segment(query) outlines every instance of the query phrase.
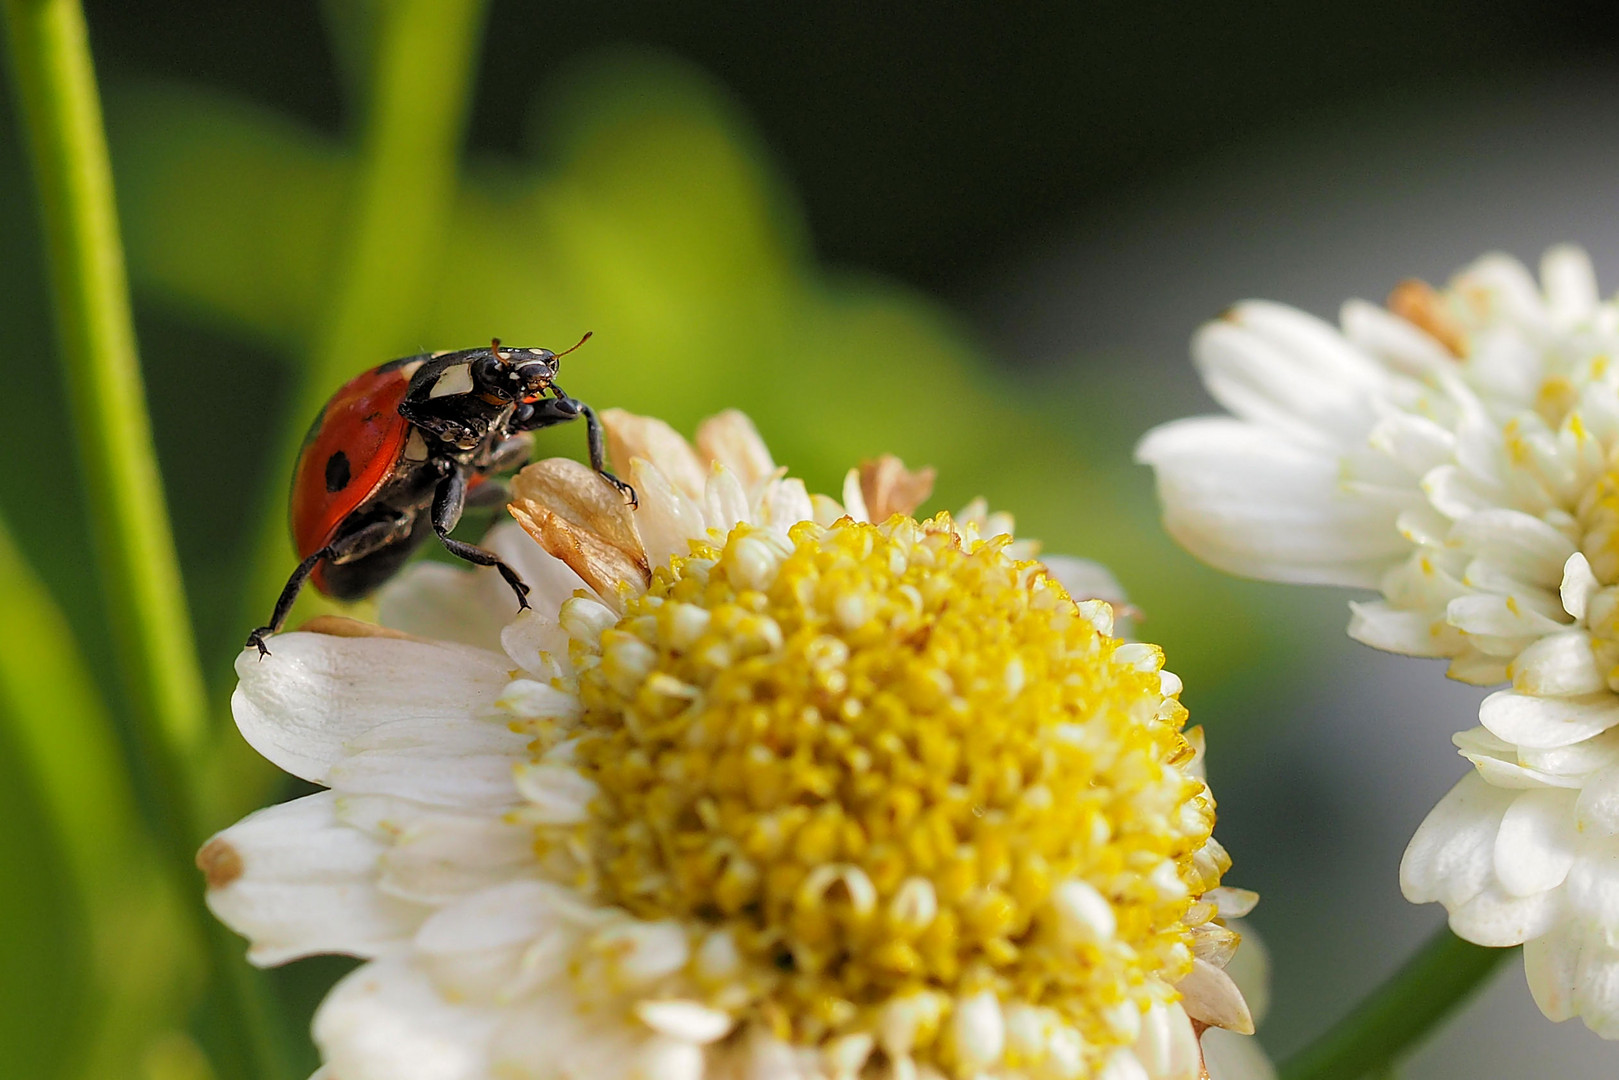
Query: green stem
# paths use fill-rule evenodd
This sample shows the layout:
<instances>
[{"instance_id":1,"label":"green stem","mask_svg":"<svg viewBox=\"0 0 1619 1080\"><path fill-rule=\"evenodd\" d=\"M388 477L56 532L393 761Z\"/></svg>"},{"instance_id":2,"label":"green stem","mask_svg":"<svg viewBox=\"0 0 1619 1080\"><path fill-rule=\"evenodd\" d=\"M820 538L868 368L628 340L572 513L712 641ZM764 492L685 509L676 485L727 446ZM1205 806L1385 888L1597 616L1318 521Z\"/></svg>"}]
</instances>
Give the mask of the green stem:
<instances>
[{"instance_id":1,"label":"green stem","mask_svg":"<svg viewBox=\"0 0 1619 1080\"><path fill-rule=\"evenodd\" d=\"M218 941L190 860L200 839L191 773L205 734L205 695L162 490L138 361L103 124L83 13L78 0L3 0L12 75L38 193L58 333L110 626L142 759L171 858L165 860L204 940ZM249 1046L265 1021L238 995L231 995L234 1018ZM234 985L226 975L242 958L215 950L211 958L221 986ZM271 1075L267 1066L243 1074Z\"/></svg>"},{"instance_id":2,"label":"green stem","mask_svg":"<svg viewBox=\"0 0 1619 1080\"><path fill-rule=\"evenodd\" d=\"M12 69L41 205L58 333L114 639L134 706L172 758L183 760L195 752L204 729L204 692L161 487L136 351L102 120L82 14L77 0L4 0Z\"/></svg>"},{"instance_id":3,"label":"green stem","mask_svg":"<svg viewBox=\"0 0 1619 1080\"><path fill-rule=\"evenodd\" d=\"M484 0L399 0L376 7L378 23L365 38L374 44L363 102L364 115L360 159L352 179L345 225L334 246L329 306L311 349L274 475L289 475L302 432L335 388L358 371L420 348L433 260L454 201L459 143L464 125L484 12ZM283 490L278 486L266 508L248 591L250 626L262 620L291 568Z\"/></svg>"},{"instance_id":4,"label":"green stem","mask_svg":"<svg viewBox=\"0 0 1619 1080\"><path fill-rule=\"evenodd\" d=\"M1448 928L1442 928L1390 978L1324 1034L1283 1063L1279 1072L1280 1080L1361 1080L1371 1074L1391 1077L1394 1064L1483 983L1516 950L1484 948L1456 938Z\"/></svg>"}]
</instances>

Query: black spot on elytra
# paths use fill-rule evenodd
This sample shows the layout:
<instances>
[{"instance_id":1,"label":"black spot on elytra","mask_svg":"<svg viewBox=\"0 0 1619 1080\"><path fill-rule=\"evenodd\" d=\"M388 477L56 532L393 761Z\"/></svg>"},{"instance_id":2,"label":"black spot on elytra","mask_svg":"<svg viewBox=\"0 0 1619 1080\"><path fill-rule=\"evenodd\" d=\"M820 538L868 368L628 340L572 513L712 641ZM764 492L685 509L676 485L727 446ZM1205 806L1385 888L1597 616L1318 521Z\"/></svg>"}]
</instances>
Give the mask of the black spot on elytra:
<instances>
[{"instance_id":1,"label":"black spot on elytra","mask_svg":"<svg viewBox=\"0 0 1619 1080\"><path fill-rule=\"evenodd\" d=\"M326 462L324 473L326 489L330 493L336 493L342 490L349 484L351 477L351 469L349 461L344 451L339 450L331 455Z\"/></svg>"}]
</instances>

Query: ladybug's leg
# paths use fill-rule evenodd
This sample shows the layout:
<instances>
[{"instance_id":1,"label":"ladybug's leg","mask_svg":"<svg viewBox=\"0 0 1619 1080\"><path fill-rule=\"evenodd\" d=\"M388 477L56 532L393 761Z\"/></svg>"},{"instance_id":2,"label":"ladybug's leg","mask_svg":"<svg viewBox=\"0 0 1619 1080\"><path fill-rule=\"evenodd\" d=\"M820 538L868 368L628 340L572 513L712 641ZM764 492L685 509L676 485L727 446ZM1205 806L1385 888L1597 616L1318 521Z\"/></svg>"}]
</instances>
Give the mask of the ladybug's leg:
<instances>
[{"instance_id":1,"label":"ladybug's leg","mask_svg":"<svg viewBox=\"0 0 1619 1080\"><path fill-rule=\"evenodd\" d=\"M529 588L517 573L496 554L480 547L454 539L449 535L459 521L465 506L467 493L467 478L463 469L455 468L450 470L436 489L432 510L433 527L445 549L455 556L478 565L495 567L516 595L520 610L529 608L527 597Z\"/></svg>"},{"instance_id":2,"label":"ladybug's leg","mask_svg":"<svg viewBox=\"0 0 1619 1080\"><path fill-rule=\"evenodd\" d=\"M261 659L270 654L263 638L269 635L279 632L292 608L303 586L319 561L332 553L332 547L328 546L317 551L305 558L291 574L277 600L269 623L251 631L243 648L256 648Z\"/></svg>"},{"instance_id":3,"label":"ladybug's leg","mask_svg":"<svg viewBox=\"0 0 1619 1080\"><path fill-rule=\"evenodd\" d=\"M605 435L600 422L593 409L585 403L570 397L553 384L551 390L559 396L531 403L532 412L522 425L524 430L533 430L573 420L583 415L586 421L590 463L595 471L627 497L632 507L638 507L638 498L633 487L617 478L607 467Z\"/></svg>"},{"instance_id":4,"label":"ladybug's leg","mask_svg":"<svg viewBox=\"0 0 1619 1080\"><path fill-rule=\"evenodd\" d=\"M609 482L622 494L627 496L632 509L638 508L638 497L633 486L621 480L607 468L604 430L596 414L590 406L582 402L573 402L585 418L587 427L587 438L591 468Z\"/></svg>"},{"instance_id":5,"label":"ladybug's leg","mask_svg":"<svg viewBox=\"0 0 1619 1080\"><path fill-rule=\"evenodd\" d=\"M264 638L280 631L309 576L322 559L338 564L346 563L373 553L389 543L397 541L403 533L407 533L411 522L405 518L390 518L373 522L336 540L306 557L291 574L278 598L269 623L253 630L249 635L244 647L257 648L261 658L269 654Z\"/></svg>"}]
</instances>

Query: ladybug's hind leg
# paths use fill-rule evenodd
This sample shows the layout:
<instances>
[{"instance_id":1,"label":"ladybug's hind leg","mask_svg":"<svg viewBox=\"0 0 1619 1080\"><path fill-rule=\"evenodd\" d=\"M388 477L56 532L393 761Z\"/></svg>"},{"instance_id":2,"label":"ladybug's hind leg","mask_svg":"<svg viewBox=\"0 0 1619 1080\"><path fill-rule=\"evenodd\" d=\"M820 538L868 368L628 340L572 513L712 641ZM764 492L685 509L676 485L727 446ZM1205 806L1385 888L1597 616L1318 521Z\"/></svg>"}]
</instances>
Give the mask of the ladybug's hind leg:
<instances>
[{"instance_id":1,"label":"ladybug's hind leg","mask_svg":"<svg viewBox=\"0 0 1619 1080\"><path fill-rule=\"evenodd\" d=\"M402 533L409 533L409 519L391 518L373 522L332 542L303 559L289 577L278 598L269 623L255 629L249 634L244 647L257 649L261 659L270 654L264 639L280 631L307 580L322 559L330 560L334 564L341 564L361 558L398 539Z\"/></svg>"},{"instance_id":2,"label":"ladybug's hind leg","mask_svg":"<svg viewBox=\"0 0 1619 1080\"><path fill-rule=\"evenodd\" d=\"M260 659L270 654L264 639L269 635L279 632L298 597L304 584L320 560L332 554L329 546L317 551L305 558L291 574L279 596L268 624L254 629L248 636L244 648L257 648Z\"/></svg>"},{"instance_id":3,"label":"ladybug's hind leg","mask_svg":"<svg viewBox=\"0 0 1619 1080\"><path fill-rule=\"evenodd\" d=\"M530 608L527 597L529 588L516 571L492 552L481 547L454 539L449 535L459 521L466 503L468 482L465 473L460 469L453 469L443 479L436 490L432 508L432 521L434 530L446 550L457 557L477 565L495 567L516 595L520 610Z\"/></svg>"}]
</instances>

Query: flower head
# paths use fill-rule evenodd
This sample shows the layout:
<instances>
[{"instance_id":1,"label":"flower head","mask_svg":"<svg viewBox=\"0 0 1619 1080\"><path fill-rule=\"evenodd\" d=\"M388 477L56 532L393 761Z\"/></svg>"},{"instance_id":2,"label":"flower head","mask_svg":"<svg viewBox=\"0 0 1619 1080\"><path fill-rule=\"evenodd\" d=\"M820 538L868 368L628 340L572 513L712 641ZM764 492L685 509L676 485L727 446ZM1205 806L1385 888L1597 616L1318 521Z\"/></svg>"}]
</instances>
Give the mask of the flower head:
<instances>
[{"instance_id":1,"label":"flower head","mask_svg":"<svg viewBox=\"0 0 1619 1080\"><path fill-rule=\"evenodd\" d=\"M782 475L746 421L733 413L703 426L694 449L660 423L613 412L604 418L643 503L633 513L581 465L542 461L517 477L510 527L494 541L534 587L535 609L500 628L478 576L425 565L383 597L385 622L474 642L466 646L369 628L361 637L285 634L268 660L243 662L235 708L244 735L274 761L333 790L259 813L216 837L202 853L215 912L252 938L259 962L330 950L370 957L322 1005L315 1032L335 1077L478 1078L1146 1077L1197 1078L1202 1026L1252 1030L1246 1003L1222 969L1239 942L1223 919L1251 908L1253 895L1219 886L1230 860L1212 838L1213 808L1173 678L1155 647L1118 641L1104 600L1073 599L1044 563L981 508L919 521L909 516L932 483L889 459L851 474L841 505Z\"/></svg>"},{"instance_id":2,"label":"flower head","mask_svg":"<svg viewBox=\"0 0 1619 1080\"><path fill-rule=\"evenodd\" d=\"M1410 900L1444 902L1458 935L1486 946L1525 943L1530 983L1545 1014L1557 1020L1578 1014L1605 1037L1619 1038L1619 760L1619 369L1619 305L1601 300L1586 255L1564 246L1545 255L1539 284L1519 263L1500 255L1482 258L1441 292L1417 281L1397 287L1385 309L1350 300L1337 328L1279 304L1245 302L1199 332L1193 351L1211 393L1237 416L1177 421L1149 433L1137 454L1156 469L1168 528L1189 550L1226 571L1274 580L1375 588L1383 599L1351 605L1350 635L1380 649L1448 660L1451 677L1479 685L1512 683L1483 702L1479 727L1455 738L1476 769L1429 816L1407 851L1401 882Z\"/></svg>"}]
</instances>

